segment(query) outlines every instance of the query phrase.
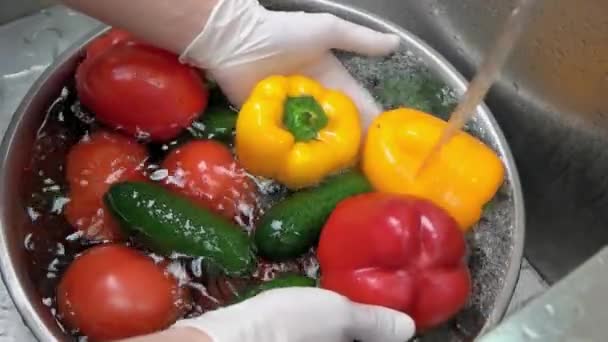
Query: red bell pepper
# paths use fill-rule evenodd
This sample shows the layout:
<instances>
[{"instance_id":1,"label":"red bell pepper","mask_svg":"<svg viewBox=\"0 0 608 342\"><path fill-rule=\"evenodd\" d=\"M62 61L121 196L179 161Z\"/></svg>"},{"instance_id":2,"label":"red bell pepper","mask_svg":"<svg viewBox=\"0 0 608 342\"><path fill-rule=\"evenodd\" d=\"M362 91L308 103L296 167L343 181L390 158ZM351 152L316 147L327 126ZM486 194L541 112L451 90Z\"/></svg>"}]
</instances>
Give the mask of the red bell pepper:
<instances>
[{"instance_id":1,"label":"red bell pepper","mask_svg":"<svg viewBox=\"0 0 608 342\"><path fill-rule=\"evenodd\" d=\"M326 223L321 235L317 254L321 269L321 286L342 294L356 302L389 307L409 314L415 321L419 331L441 324L457 313L466 304L471 288L469 271L465 262L465 239L455 220L442 209L428 201L408 196L380 193L369 193L349 198L339 204Z\"/></svg>"}]
</instances>

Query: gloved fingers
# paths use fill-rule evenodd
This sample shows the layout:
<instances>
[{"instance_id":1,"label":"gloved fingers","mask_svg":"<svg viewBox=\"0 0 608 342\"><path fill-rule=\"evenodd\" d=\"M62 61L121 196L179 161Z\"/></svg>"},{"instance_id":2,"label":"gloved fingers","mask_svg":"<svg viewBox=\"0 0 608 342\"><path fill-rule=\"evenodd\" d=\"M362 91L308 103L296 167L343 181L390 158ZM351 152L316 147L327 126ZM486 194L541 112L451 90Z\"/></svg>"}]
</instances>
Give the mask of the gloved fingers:
<instances>
[{"instance_id":1,"label":"gloved fingers","mask_svg":"<svg viewBox=\"0 0 608 342\"><path fill-rule=\"evenodd\" d=\"M345 93L353 100L360 112L362 128L366 129L373 120L382 110L368 91L354 79L337 58L332 53L328 53L323 57L308 66L303 67L296 65L283 64L280 68L276 67L277 60L273 58L256 62L254 69L248 64L217 70L209 70L210 74L215 80L233 105L240 107L247 98L257 82L272 74L292 74L297 71L318 81L327 88L339 90Z\"/></svg>"},{"instance_id":2,"label":"gloved fingers","mask_svg":"<svg viewBox=\"0 0 608 342\"><path fill-rule=\"evenodd\" d=\"M239 109L249 95L256 83L263 76L258 74L257 70L253 68L247 68L247 66L242 66L216 71L210 70L209 74L216 82L230 102Z\"/></svg>"},{"instance_id":3,"label":"gloved fingers","mask_svg":"<svg viewBox=\"0 0 608 342\"><path fill-rule=\"evenodd\" d=\"M178 320L170 328L188 328L203 332L215 342L226 341L244 341L242 334L246 331L251 328L251 320L245 320L239 323L241 329L233 329L234 317L247 317L247 315L240 306L236 305L230 306L207 312L203 315L198 317Z\"/></svg>"},{"instance_id":4,"label":"gloved fingers","mask_svg":"<svg viewBox=\"0 0 608 342\"><path fill-rule=\"evenodd\" d=\"M362 304L352 303L353 307L352 312L352 325L350 329L353 338L365 342L374 342L378 341L387 342L403 342L408 340L415 334L415 325L413 320L406 314L390 309L381 307Z\"/></svg>"},{"instance_id":5,"label":"gloved fingers","mask_svg":"<svg viewBox=\"0 0 608 342\"><path fill-rule=\"evenodd\" d=\"M357 81L351 75L337 58L333 54L329 53L317 62L304 70L304 74L322 83L327 88L339 90L347 94L355 103L360 112L362 128L366 129L373 120L382 110L368 91Z\"/></svg>"},{"instance_id":6,"label":"gloved fingers","mask_svg":"<svg viewBox=\"0 0 608 342\"><path fill-rule=\"evenodd\" d=\"M216 81L224 94L233 105L239 108L246 101L254 87L258 82L267 77L275 74L290 75L301 69L301 65L283 57L282 54L274 57L259 60L255 62L229 67L208 70L209 75Z\"/></svg>"},{"instance_id":7,"label":"gloved fingers","mask_svg":"<svg viewBox=\"0 0 608 342\"><path fill-rule=\"evenodd\" d=\"M264 45L259 43L259 38L255 36L256 29L264 10L257 0L219 0L213 9L203 29L186 48L179 57L181 62L186 63L205 69L210 69L235 65L243 64L242 60L249 60L249 51L263 49Z\"/></svg>"},{"instance_id":8,"label":"gloved fingers","mask_svg":"<svg viewBox=\"0 0 608 342\"><path fill-rule=\"evenodd\" d=\"M368 56L382 56L387 55L393 52L399 47L400 39L397 35L379 32L371 29L334 16L333 23L328 26L332 28L328 34L332 39L330 48L338 49Z\"/></svg>"}]
</instances>

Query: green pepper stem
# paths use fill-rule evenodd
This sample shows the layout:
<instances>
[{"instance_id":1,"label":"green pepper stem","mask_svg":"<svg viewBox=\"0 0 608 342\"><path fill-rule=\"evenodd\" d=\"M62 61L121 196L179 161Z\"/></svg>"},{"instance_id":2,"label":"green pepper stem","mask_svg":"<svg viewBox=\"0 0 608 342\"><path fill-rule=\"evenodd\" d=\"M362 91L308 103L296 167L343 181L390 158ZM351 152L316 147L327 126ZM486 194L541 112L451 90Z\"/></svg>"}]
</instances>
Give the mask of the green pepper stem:
<instances>
[{"instance_id":1,"label":"green pepper stem","mask_svg":"<svg viewBox=\"0 0 608 342\"><path fill-rule=\"evenodd\" d=\"M297 142L308 141L316 138L319 131L328 124L328 118L320 104L312 96L304 96L300 97L288 97L284 105L283 125L292 133Z\"/></svg>"}]
</instances>

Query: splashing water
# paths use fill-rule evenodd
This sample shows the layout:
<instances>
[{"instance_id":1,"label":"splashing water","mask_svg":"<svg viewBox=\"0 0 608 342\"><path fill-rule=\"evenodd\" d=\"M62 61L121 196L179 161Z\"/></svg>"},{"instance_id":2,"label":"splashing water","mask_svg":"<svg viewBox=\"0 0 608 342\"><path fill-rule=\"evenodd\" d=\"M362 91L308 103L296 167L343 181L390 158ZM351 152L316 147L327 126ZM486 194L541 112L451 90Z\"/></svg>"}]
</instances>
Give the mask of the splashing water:
<instances>
[{"instance_id":1,"label":"splashing water","mask_svg":"<svg viewBox=\"0 0 608 342\"><path fill-rule=\"evenodd\" d=\"M480 104L492 85L495 81L513 49L513 47L523 31L524 27L530 16L534 1L530 0L520 0L507 21L504 29L493 47L486 56L478 72L472 81L458 105L451 115L447 125L443 131L439 139L422 162L416 174L419 175L428 165L438 153L445 144L453 137L458 134L467 121L475 114L475 108Z\"/></svg>"}]
</instances>

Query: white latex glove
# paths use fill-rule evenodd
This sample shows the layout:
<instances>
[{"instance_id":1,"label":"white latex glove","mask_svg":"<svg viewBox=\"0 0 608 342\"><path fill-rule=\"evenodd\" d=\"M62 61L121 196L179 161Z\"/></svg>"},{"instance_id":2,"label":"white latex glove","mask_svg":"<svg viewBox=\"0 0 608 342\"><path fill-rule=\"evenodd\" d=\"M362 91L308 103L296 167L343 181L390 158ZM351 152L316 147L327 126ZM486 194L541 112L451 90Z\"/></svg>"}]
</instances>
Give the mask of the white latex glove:
<instances>
[{"instance_id":1,"label":"white latex glove","mask_svg":"<svg viewBox=\"0 0 608 342\"><path fill-rule=\"evenodd\" d=\"M178 321L173 327L190 327L203 331L215 342L352 342L356 340L364 342L404 342L411 338L415 332L414 321L405 314L385 308L354 303L334 292L318 288L298 288L294 287L267 291L243 302L207 313L197 318Z\"/></svg>"},{"instance_id":2,"label":"white latex glove","mask_svg":"<svg viewBox=\"0 0 608 342\"><path fill-rule=\"evenodd\" d=\"M353 99L362 114L362 121L366 128L372 118L381 111L369 93L359 85L331 52L333 48L370 56L386 55L394 51L399 45L399 36L382 33L348 22L330 14L316 14L300 12L280 12L267 10L259 4L257 0L220 0L212 12L203 30L188 47L181 56L181 60L207 70L216 81L233 104L240 106L246 99L254 85L260 80L272 74L281 74L285 75L299 73L315 79L327 87L343 91Z\"/></svg>"}]
</instances>

